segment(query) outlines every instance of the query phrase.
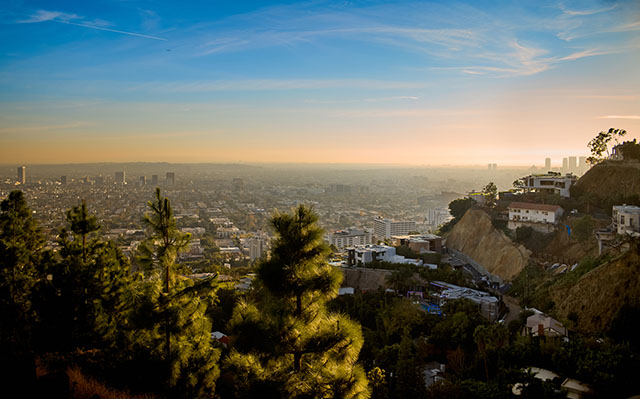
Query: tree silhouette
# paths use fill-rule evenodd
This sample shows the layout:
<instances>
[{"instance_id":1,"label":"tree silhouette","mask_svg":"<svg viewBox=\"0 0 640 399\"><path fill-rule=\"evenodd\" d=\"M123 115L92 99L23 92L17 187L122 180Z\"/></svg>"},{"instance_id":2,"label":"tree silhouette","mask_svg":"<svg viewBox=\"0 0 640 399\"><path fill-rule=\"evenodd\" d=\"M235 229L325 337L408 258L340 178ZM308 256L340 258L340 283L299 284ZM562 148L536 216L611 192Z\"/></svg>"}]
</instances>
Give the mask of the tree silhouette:
<instances>
[{"instance_id":1,"label":"tree silhouette","mask_svg":"<svg viewBox=\"0 0 640 399\"><path fill-rule=\"evenodd\" d=\"M36 317L31 298L39 274L38 267L43 258L44 240L22 193L16 190L11 192L0 204L0 360L0 372L3 378L5 390L11 392L14 387L22 389L35 381L35 366L31 340L33 323Z\"/></svg>"},{"instance_id":2,"label":"tree silhouette","mask_svg":"<svg viewBox=\"0 0 640 399\"><path fill-rule=\"evenodd\" d=\"M89 215L85 200L82 200L82 204L67 211L66 215L71 231L75 234L82 237L82 254L83 262L86 263L86 240L88 235L93 232L98 230L100 227L95 216Z\"/></svg>"},{"instance_id":3,"label":"tree silhouette","mask_svg":"<svg viewBox=\"0 0 640 399\"><path fill-rule=\"evenodd\" d=\"M607 131L600 131L597 136L590 140L587 145L590 150L592 155L586 160L593 165L604 160L603 154L606 152L608 159L609 155L608 143L613 139L617 145L618 139L626 135L626 130L611 128Z\"/></svg>"}]
</instances>

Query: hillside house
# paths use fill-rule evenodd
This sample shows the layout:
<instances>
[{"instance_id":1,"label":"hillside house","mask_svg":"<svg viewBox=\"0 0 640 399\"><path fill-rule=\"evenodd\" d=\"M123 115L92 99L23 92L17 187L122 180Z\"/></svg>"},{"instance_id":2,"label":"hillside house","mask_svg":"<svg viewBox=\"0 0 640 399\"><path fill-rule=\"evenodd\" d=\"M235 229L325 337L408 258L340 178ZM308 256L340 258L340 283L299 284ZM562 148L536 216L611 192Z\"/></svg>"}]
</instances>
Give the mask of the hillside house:
<instances>
[{"instance_id":1,"label":"hillside house","mask_svg":"<svg viewBox=\"0 0 640 399\"><path fill-rule=\"evenodd\" d=\"M557 336L565 337L568 336L568 330L558 321L548 316L541 312L534 309L535 314L528 317L525 328L525 334L533 336L546 336L550 337Z\"/></svg>"},{"instance_id":2,"label":"hillside house","mask_svg":"<svg viewBox=\"0 0 640 399\"><path fill-rule=\"evenodd\" d=\"M507 227L512 230L525 226L530 227L538 231L546 233L552 232L559 221L564 211L562 207L555 205L542 204L519 202L512 202L508 207L508 222Z\"/></svg>"},{"instance_id":3,"label":"hillside house","mask_svg":"<svg viewBox=\"0 0 640 399\"><path fill-rule=\"evenodd\" d=\"M422 260L410 259L396 254L396 249L397 248L385 245L359 245L347 249L348 256L348 260L347 262L349 266L365 265L376 261L383 262L411 264L418 266L422 265Z\"/></svg>"},{"instance_id":4,"label":"hillside house","mask_svg":"<svg viewBox=\"0 0 640 399\"><path fill-rule=\"evenodd\" d=\"M563 175L558 172L550 172L545 174L533 174L519 179L522 183L522 189L526 192L535 192L551 194L556 194L566 198L570 198L570 187L577 182L578 177L570 173Z\"/></svg>"},{"instance_id":5,"label":"hillside house","mask_svg":"<svg viewBox=\"0 0 640 399\"><path fill-rule=\"evenodd\" d=\"M640 233L640 207L628 205L624 204L624 205L613 206L612 215L614 229L619 235Z\"/></svg>"}]
</instances>

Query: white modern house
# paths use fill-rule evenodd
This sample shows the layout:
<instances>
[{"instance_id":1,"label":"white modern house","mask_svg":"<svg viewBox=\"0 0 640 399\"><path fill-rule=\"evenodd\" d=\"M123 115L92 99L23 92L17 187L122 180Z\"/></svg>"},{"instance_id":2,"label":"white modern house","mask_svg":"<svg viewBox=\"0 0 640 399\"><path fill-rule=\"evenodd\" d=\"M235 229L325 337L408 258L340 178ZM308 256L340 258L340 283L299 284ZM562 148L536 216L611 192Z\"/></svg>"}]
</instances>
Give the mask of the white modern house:
<instances>
[{"instance_id":1,"label":"white modern house","mask_svg":"<svg viewBox=\"0 0 640 399\"><path fill-rule=\"evenodd\" d=\"M419 266L423 264L422 260L409 259L396 254L396 248L391 246L383 245L362 245L348 248L348 264L351 266L361 265L363 266L369 263L377 261L382 262L414 264Z\"/></svg>"},{"instance_id":2,"label":"white modern house","mask_svg":"<svg viewBox=\"0 0 640 399\"><path fill-rule=\"evenodd\" d=\"M350 229L336 231L329 233L325 236L325 240L331 245L334 245L337 249L343 250L348 247L372 244L372 231L369 229L362 229L348 228Z\"/></svg>"},{"instance_id":3,"label":"white modern house","mask_svg":"<svg viewBox=\"0 0 640 399\"><path fill-rule=\"evenodd\" d=\"M570 172L564 175L558 172L550 172L545 174L533 174L519 179L523 184L522 189L526 192L542 192L550 194L557 194L566 198L570 197L570 187L577 182L578 178Z\"/></svg>"},{"instance_id":4,"label":"white modern house","mask_svg":"<svg viewBox=\"0 0 640 399\"><path fill-rule=\"evenodd\" d=\"M545 232L549 232L553 231L554 227L558 222L563 213L563 208L557 205L553 205L521 202L512 202L508 207L508 228L514 230L519 227L526 226L531 227L538 231Z\"/></svg>"},{"instance_id":5,"label":"white modern house","mask_svg":"<svg viewBox=\"0 0 640 399\"><path fill-rule=\"evenodd\" d=\"M625 204L623 205L613 206L612 214L613 226L616 232L621 235L627 234L640 233L640 207Z\"/></svg>"}]
</instances>

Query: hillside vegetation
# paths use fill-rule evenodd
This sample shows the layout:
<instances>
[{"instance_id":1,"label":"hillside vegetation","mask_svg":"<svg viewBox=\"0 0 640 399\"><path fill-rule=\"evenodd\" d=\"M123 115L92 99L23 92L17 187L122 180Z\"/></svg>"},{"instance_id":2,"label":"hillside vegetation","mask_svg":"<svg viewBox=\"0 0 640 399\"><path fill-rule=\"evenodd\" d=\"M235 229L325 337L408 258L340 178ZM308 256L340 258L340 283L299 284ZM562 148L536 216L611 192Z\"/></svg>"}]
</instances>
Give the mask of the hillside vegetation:
<instances>
[{"instance_id":1,"label":"hillside vegetation","mask_svg":"<svg viewBox=\"0 0 640 399\"><path fill-rule=\"evenodd\" d=\"M606 161L597 165L592 168L583 176L578 181L571 189L572 197L592 200L595 206L596 205L608 212L611 212L611 206L624 203L631 204L640 204L640 162L634 160L630 161Z\"/></svg>"},{"instance_id":2,"label":"hillside vegetation","mask_svg":"<svg viewBox=\"0 0 640 399\"><path fill-rule=\"evenodd\" d=\"M576 330L586 333L606 332L619 311L625 305L637 305L640 297L640 280L638 276L640 272L640 244L636 243L628 252L614 259L599 266L580 277L574 285L563 285L559 284L551 289L551 293L556 303L555 313L560 317L574 319Z\"/></svg>"}]
</instances>

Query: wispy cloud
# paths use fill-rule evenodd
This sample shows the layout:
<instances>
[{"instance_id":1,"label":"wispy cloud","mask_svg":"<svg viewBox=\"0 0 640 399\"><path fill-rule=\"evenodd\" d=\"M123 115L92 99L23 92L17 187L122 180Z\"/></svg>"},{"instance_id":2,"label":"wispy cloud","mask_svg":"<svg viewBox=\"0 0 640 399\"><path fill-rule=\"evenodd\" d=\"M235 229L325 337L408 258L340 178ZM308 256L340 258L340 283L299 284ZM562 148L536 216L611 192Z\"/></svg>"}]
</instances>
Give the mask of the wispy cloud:
<instances>
[{"instance_id":1,"label":"wispy cloud","mask_svg":"<svg viewBox=\"0 0 640 399\"><path fill-rule=\"evenodd\" d=\"M623 119L640 120L640 115L604 115L606 116L601 116L597 118L599 119Z\"/></svg>"},{"instance_id":2,"label":"wispy cloud","mask_svg":"<svg viewBox=\"0 0 640 399\"><path fill-rule=\"evenodd\" d=\"M85 21L83 17L76 14L71 14L57 11L39 10L26 19L18 20L17 23L31 23L54 22L81 27L98 30L138 37L162 41L166 41L168 39L144 34L108 28L104 27L110 25L107 21L99 19L92 21Z\"/></svg>"},{"instance_id":3,"label":"wispy cloud","mask_svg":"<svg viewBox=\"0 0 640 399\"><path fill-rule=\"evenodd\" d=\"M50 21L67 21L77 19L83 19L79 15L67 13L57 11L37 10L34 14L30 15L27 19L18 20L17 23L36 23Z\"/></svg>"},{"instance_id":4,"label":"wispy cloud","mask_svg":"<svg viewBox=\"0 0 640 399\"><path fill-rule=\"evenodd\" d=\"M626 31L640 29L640 25L623 6L599 7L580 9L561 8L561 13L549 6L549 15L537 16L523 11L522 15L507 19L499 13L490 14L471 6L458 7L442 5L424 4L414 6L402 21L389 22L386 16L407 10L395 5L359 8L357 13L348 7L337 7L317 13L306 12L305 5L268 7L248 14L232 17L231 29L219 29L215 35L193 35L202 42L196 45L198 56L213 56L228 52L238 52L273 47L287 47L312 43L329 43L336 40L359 41L423 55L430 64L446 64L435 68L457 70L464 75L508 77L535 75L553 68L562 63L595 56L623 52L622 46L611 46L607 43L574 45L570 47L558 43L537 42L532 38L531 31L548 33L569 40L588 31L591 21L595 26L595 31L601 33L606 26L609 31ZM239 30L238 25L244 25L252 27ZM225 20L219 25L225 27Z\"/></svg>"}]
</instances>

